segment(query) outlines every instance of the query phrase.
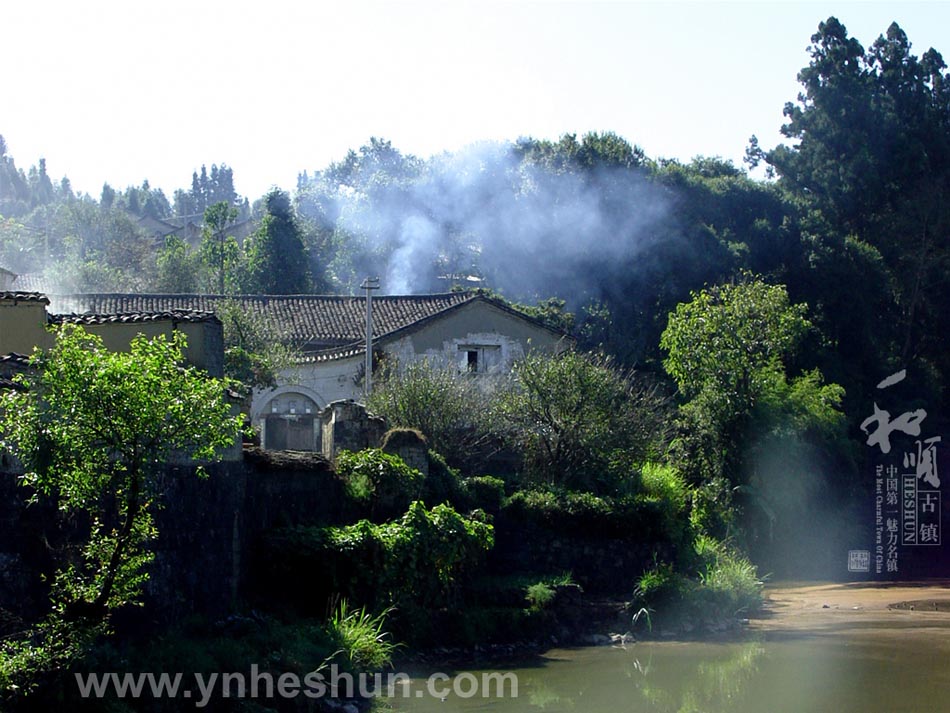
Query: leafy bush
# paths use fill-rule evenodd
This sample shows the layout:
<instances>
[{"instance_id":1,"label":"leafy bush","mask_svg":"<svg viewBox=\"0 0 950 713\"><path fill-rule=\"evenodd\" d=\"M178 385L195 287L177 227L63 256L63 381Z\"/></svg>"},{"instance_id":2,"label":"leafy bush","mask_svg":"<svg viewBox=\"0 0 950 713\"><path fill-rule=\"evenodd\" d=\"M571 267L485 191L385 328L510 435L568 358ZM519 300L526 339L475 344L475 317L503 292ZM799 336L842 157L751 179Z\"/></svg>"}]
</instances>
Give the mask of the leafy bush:
<instances>
[{"instance_id":1,"label":"leafy bush","mask_svg":"<svg viewBox=\"0 0 950 713\"><path fill-rule=\"evenodd\" d=\"M502 514L518 522L529 522L563 534L583 537L606 538L634 538L643 542L672 540L667 519L667 509L663 501L643 495L616 497L600 496L587 492L569 492L546 490L527 490L514 493L505 503ZM683 525L676 523L677 533Z\"/></svg>"},{"instance_id":2,"label":"leafy bush","mask_svg":"<svg viewBox=\"0 0 950 713\"><path fill-rule=\"evenodd\" d=\"M395 616L404 621L418 610L431 610L446 606L454 595L460 579L475 568L494 543L493 526L475 519L463 517L448 505L439 505L428 511L421 501L415 501L400 520L383 524L374 524L367 520L343 527L311 528L288 528L270 533L266 538L263 556L270 585L282 590L288 581L307 589L307 600L311 605L314 598L325 600L338 593L375 610L396 606ZM307 578L312 571L319 574Z\"/></svg>"},{"instance_id":3,"label":"leafy bush","mask_svg":"<svg viewBox=\"0 0 950 713\"><path fill-rule=\"evenodd\" d=\"M657 510L666 538L678 544L687 542L691 524L687 514L690 500L690 491L676 467L651 462L644 465L641 470L640 482L641 492L638 498L642 504L652 504Z\"/></svg>"},{"instance_id":4,"label":"leafy bush","mask_svg":"<svg viewBox=\"0 0 950 713\"><path fill-rule=\"evenodd\" d=\"M525 591L525 598L532 609L539 610L547 608L554 600L556 596L556 590L549 585L543 582L538 582L528 586Z\"/></svg>"},{"instance_id":5,"label":"leafy bush","mask_svg":"<svg viewBox=\"0 0 950 713\"><path fill-rule=\"evenodd\" d=\"M505 496L505 483L502 479L491 476L475 476L462 480L462 489L466 499L466 503L469 509L481 509L491 513L497 513L501 510Z\"/></svg>"},{"instance_id":6,"label":"leafy bush","mask_svg":"<svg viewBox=\"0 0 950 713\"><path fill-rule=\"evenodd\" d=\"M671 514L680 515L685 514L688 503L689 490L684 480L676 469L672 466L648 462L641 468L641 489L646 496L666 503Z\"/></svg>"},{"instance_id":7,"label":"leafy bush","mask_svg":"<svg viewBox=\"0 0 950 713\"><path fill-rule=\"evenodd\" d=\"M443 457L434 450L429 450L428 455L429 472L423 483L422 498L428 507L446 503L456 505L463 502L463 491L458 470L449 466Z\"/></svg>"},{"instance_id":8,"label":"leafy bush","mask_svg":"<svg viewBox=\"0 0 950 713\"><path fill-rule=\"evenodd\" d=\"M368 506L371 519L378 521L393 518L406 511L410 503L420 496L423 486L423 476L419 471L409 467L397 456L386 453L379 449L368 449L357 452L343 451L337 456L336 465L337 471L344 479L351 498Z\"/></svg>"},{"instance_id":9,"label":"leafy bush","mask_svg":"<svg viewBox=\"0 0 950 713\"><path fill-rule=\"evenodd\" d=\"M514 493L505 503L504 513L512 519L521 522L530 522L559 532L592 536L620 536L630 533L633 523L617 513L631 502L622 503L597 496L590 493L560 492L549 490L525 490Z\"/></svg>"},{"instance_id":10,"label":"leafy bush","mask_svg":"<svg viewBox=\"0 0 950 713\"><path fill-rule=\"evenodd\" d=\"M660 563L643 574L638 581L635 591L635 596L644 604L654 608L664 608L680 603L684 588L685 578L678 574L669 563Z\"/></svg>"},{"instance_id":11,"label":"leafy bush","mask_svg":"<svg viewBox=\"0 0 950 713\"><path fill-rule=\"evenodd\" d=\"M676 571L669 563L660 563L642 575L636 587L635 602L659 613L661 620L676 624L688 622L692 625L713 624L734 619L737 615L756 611L762 604L762 585L755 567L745 556L726 544L706 535L699 535L693 543L697 566L695 578Z\"/></svg>"},{"instance_id":12,"label":"leafy bush","mask_svg":"<svg viewBox=\"0 0 950 713\"><path fill-rule=\"evenodd\" d=\"M712 536L724 539L738 533L739 529L737 508L734 503L733 488L726 478L719 476L710 479L697 486L693 493L693 502L690 514L690 521L694 531L707 533Z\"/></svg>"}]
</instances>

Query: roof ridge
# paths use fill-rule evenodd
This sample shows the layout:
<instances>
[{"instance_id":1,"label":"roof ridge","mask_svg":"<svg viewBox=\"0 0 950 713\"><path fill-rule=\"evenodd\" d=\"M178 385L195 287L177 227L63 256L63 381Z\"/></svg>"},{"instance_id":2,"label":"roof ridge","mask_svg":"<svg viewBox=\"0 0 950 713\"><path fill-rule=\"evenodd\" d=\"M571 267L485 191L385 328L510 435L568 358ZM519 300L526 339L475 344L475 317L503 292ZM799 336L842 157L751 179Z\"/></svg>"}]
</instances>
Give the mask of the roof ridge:
<instances>
[{"instance_id":1,"label":"roof ridge","mask_svg":"<svg viewBox=\"0 0 950 713\"><path fill-rule=\"evenodd\" d=\"M0 291L0 299L8 299L16 301L34 301L49 304L49 299L45 293L29 291L17 291Z\"/></svg>"},{"instance_id":2,"label":"roof ridge","mask_svg":"<svg viewBox=\"0 0 950 713\"><path fill-rule=\"evenodd\" d=\"M168 309L166 310L144 310L140 311L101 313L92 311L80 314L74 313L49 315L49 321L53 324L71 323L76 324L97 324L121 322L130 323L153 321L168 319L191 322L220 321L213 311L186 309Z\"/></svg>"},{"instance_id":3,"label":"roof ridge","mask_svg":"<svg viewBox=\"0 0 950 713\"><path fill-rule=\"evenodd\" d=\"M361 295L217 295L150 293L77 293L54 297L54 305L62 312L68 311L102 315L131 315L182 310L210 313L219 312L223 305L232 301L240 307L242 312L265 323L269 332L275 337L310 353L344 350L365 338L365 297ZM501 299L472 291L421 294L417 295L382 295L373 297L375 340L405 333L453 311L478 302L482 302L544 328L553 333L561 334L531 316L511 308Z\"/></svg>"}]
</instances>

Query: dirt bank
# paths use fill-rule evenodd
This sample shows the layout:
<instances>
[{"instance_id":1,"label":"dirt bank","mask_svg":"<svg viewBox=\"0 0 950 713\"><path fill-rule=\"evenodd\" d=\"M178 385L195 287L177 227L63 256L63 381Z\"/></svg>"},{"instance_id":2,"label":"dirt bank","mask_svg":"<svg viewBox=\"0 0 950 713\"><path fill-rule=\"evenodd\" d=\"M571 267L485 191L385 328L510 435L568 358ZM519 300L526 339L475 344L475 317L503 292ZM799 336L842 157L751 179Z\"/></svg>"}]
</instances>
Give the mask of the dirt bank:
<instances>
[{"instance_id":1,"label":"dirt bank","mask_svg":"<svg viewBox=\"0 0 950 713\"><path fill-rule=\"evenodd\" d=\"M762 631L771 636L808 633L873 632L878 635L885 630L897 632L911 628L950 629L950 580L931 580L920 582L882 583L777 583L766 588L766 605L764 611L750 622L750 629Z\"/></svg>"}]
</instances>

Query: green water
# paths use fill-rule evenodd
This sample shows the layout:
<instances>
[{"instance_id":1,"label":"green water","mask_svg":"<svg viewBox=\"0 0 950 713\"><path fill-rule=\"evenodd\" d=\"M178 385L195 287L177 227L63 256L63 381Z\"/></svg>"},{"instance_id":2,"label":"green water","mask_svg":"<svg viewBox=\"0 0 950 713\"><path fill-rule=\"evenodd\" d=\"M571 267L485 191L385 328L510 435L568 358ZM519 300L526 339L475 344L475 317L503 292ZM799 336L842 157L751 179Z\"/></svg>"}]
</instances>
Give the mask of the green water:
<instances>
[{"instance_id":1,"label":"green water","mask_svg":"<svg viewBox=\"0 0 950 713\"><path fill-rule=\"evenodd\" d=\"M448 694L443 699L427 692L426 678L434 671L414 671L410 684L397 688L401 695L381 702L378 710L451 713L458 711L526 711L607 713L648 711L678 713L819 713L932 713L950 710L950 617L946 620L912 621L887 625L863 623L853 627L813 633L774 633L726 643L643 642L625 646L554 650L529 663L501 668L518 676L517 698L511 696L511 685L506 686L506 697L495 696L496 684L488 697L462 697L452 692L453 681L434 681L435 692ZM459 676L455 681L465 696L486 671L478 669L445 672Z\"/></svg>"}]
</instances>

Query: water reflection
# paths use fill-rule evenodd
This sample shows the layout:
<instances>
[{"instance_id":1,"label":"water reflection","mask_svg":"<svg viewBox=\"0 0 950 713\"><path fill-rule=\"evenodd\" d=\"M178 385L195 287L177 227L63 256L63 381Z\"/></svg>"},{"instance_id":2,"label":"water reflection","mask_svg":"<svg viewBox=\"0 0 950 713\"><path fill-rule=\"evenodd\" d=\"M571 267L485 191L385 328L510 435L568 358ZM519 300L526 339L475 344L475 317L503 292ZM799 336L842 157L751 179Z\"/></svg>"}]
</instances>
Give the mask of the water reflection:
<instances>
[{"instance_id":1,"label":"water reflection","mask_svg":"<svg viewBox=\"0 0 950 713\"><path fill-rule=\"evenodd\" d=\"M713 659L700 661L691 675L687 675L681 686L672 688L650 675L652 666L643 667L637 659L633 667L644 676L638 688L653 711L674 713L713 713L732 711L747 683L758 670L757 662L766 650L760 642L749 642L735 647L735 651L721 660Z\"/></svg>"},{"instance_id":2,"label":"water reflection","mask_svg":"<svg viewBox=\"0 0 950 713\"><path fill-rule=\"evenodd\" d=\"M398 711L447 713L490 710L502 713L531 710L550 712L583 711L587 713L647 712L668 713L738 713L830 711L845 713L894 713L898 711L950 711L950 670L946 665L950 651L950 630L941 627L861 631L847 635L783 637L779 640L758 639L731 643L688 642L648 642L626 646L551 651L543 658L508 669L518 674L518 698L462 697L450 693L442 700L425 694L425 678L431 672L417 672L410 698L390 699L388 707Z\"/></svg>"}]
</instances>

